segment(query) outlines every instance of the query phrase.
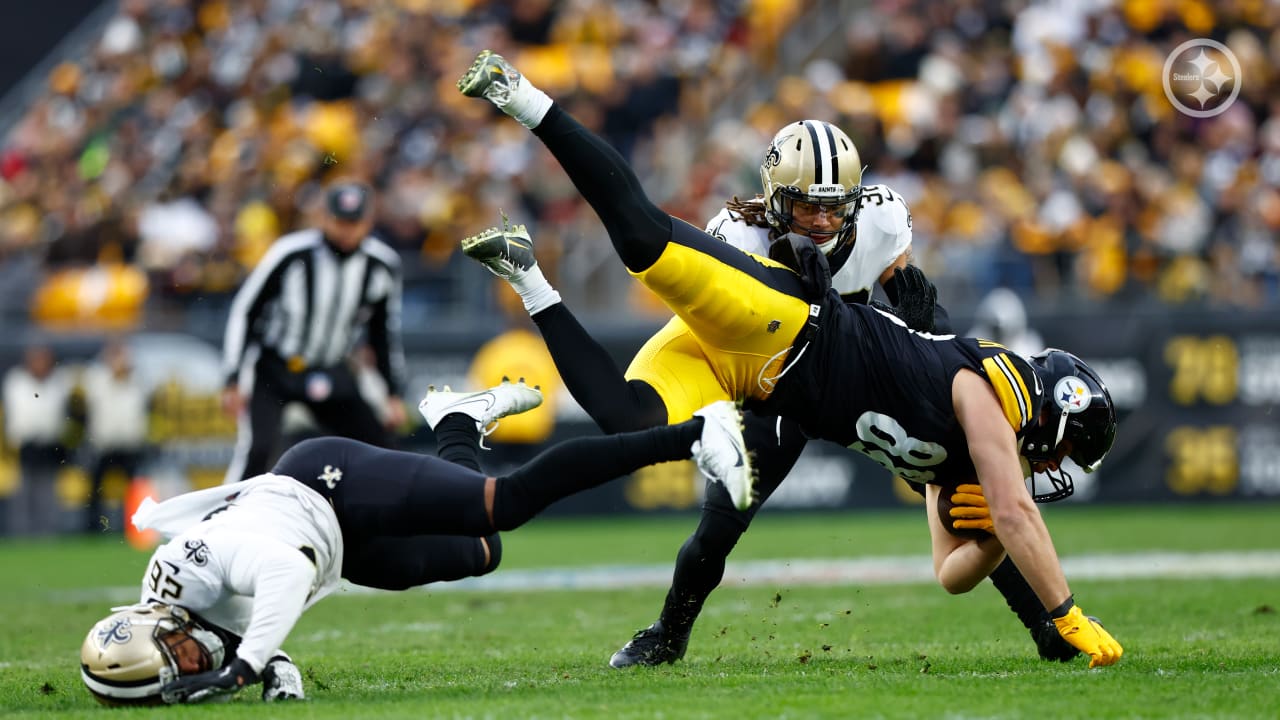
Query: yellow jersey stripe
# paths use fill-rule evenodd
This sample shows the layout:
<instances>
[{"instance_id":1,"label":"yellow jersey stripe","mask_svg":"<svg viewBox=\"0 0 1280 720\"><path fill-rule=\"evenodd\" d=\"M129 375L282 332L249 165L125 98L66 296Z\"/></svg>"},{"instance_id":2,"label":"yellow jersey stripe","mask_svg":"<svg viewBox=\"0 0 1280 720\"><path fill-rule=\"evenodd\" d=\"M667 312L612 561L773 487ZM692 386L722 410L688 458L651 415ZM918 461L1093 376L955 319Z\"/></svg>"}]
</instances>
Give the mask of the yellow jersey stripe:
<instances>
[{"instance_id":1,"label":"yellow jersey stripe","mask_svg":"<svg viewBox=\"0 0 1280 720\"><path fill-rule=\"evenodd\" d=\"M1012 365L1006 355L1002 353L982 360L984 369L997 395L1007 420L1015 431L1019 431L1026 426L1032 417L1031 406L1032 399L1023 378Z\"/></svg>"}]
</instances>

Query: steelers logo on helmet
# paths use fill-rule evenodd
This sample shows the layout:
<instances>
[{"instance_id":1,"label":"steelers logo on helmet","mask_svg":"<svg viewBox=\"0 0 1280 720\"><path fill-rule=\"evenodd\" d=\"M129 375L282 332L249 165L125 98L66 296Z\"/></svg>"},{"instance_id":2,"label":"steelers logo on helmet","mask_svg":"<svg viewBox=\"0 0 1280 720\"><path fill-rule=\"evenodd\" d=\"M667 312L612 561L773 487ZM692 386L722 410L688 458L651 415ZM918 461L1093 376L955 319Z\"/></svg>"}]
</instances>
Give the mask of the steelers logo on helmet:
<instances>
[{"instance_id":1,"label":"steelers logo on helmet","mask_svg":"<svg viewBox=\"0 0 1280 720\"><path fill-rule=\"evenodd\" d=\"M1099 375L1081 359L1066 351L1050 348L1028 358L1045 388L1051 388L1052 392L1043 395L1039 420L1023 430L1020 454L1030 463L1052 463L1057 465L1056 473L1047 470L1043 473L1052 486L1046 490L1038 487L1033 476L1032 493L1036 502L1050 502L1070 496L1074 490L1074 483L1062 464L1062 452L1087 473L1095 471L1110 450L1115 438L1117 425L1116 412L1109 391Z\"/></svg>"},{"instance_id":2,"label":"steelers logo on helmet","mask_svg":"<svg viewBox=\"0 0 1280 720\"><path fill-rule=\"evenodd\" d=\"M1066 376L1057 381L1053 393L1054 400L1065 412L1073 414L1082 412L1088 408L1092 399L1092 394L1082 379L1076 376Z\"/></svg>"}]
</instances>

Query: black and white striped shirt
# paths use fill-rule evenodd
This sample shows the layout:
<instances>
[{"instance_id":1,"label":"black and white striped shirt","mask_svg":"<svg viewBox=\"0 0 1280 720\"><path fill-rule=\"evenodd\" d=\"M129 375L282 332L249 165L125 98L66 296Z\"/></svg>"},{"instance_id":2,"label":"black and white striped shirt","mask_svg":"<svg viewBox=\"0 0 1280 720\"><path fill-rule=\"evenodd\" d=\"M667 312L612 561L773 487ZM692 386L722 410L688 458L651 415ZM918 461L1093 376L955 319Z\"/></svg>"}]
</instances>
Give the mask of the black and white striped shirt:
<instances>
[{"instance_id":1,"label":"black and white striped shirt","mask_svg":"<svg viewBox=\"0 0 1280 720\"><path fill-rule=\"evenodd\" d=\"M345 360L366 326L379 371L394 396L403 389L404 363L400 334L401 268L398 253L373 236L365 238L357 249L345 257L327 243L319 229L307 229L278 238L251 273L234 298L225 332L223 362L228 384L235 382L248 357L256 357L259 349L270 351L302 368L334 367Z\"/></svg>"}]
</instances>

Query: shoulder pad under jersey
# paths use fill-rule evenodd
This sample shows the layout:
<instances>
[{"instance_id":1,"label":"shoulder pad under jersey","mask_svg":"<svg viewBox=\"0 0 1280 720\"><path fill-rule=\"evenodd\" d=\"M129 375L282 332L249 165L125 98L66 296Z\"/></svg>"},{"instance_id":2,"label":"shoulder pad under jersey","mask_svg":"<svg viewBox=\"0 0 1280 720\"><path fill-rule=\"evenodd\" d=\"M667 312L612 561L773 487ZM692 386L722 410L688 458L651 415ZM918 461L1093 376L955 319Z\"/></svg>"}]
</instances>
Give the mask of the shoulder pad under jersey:
<instances>
[{"instance_id":1,"label":"shoulder pad under jersey","mask_svg":"<svg viewBox=\"0 0 1280 720\"><path fill-rule=\"evenodd\" d=\"M744 221L738 214L727 208L722 208L707 224L705 232L743 251L767 257L769 250L769 229L755 226Z\"/></svg>"},{"instance_id":2,"label":"shoulder pad under jersey","mask_svg":"<svg viewBox=\"0 0 1280 720\"><path fill-rule=\"evenodd\" d=\"M908 250L912 240L911 217L908 206L901 196L884 185L870 185L863 188L862 205L858 216L853 249L848 259L833 277L833 287L842 295L871 290L881 275L900 255Z\"/></svg>"},{"instance_id":3,"label":"shoulder pad under jersey","mask_svg":"<svg viewBox=\"0 0 1280 720\"><path fill-rule=\"evenodd\" d=\"M1015 432L1020 432L1037 420L1045 390L1038 374L1027 359L1008 350L1001 345L992 341L977 339L977 344L988 356L982 359L982 368L998 399L1006 419Z\"/></svg>"}]
</instances>

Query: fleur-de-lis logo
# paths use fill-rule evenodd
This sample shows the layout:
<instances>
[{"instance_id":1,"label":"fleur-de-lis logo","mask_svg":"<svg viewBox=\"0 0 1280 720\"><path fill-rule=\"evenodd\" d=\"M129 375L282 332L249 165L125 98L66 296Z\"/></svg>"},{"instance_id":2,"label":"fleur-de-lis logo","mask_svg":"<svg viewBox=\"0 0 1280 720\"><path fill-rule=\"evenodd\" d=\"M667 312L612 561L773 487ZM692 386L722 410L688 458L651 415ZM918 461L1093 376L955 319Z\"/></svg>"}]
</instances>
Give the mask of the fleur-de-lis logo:
<instances>
[{"instance_id":1,"label":"fleur-de-lis logo","mask_svg":"<svg viewBox=\"0 0 1280 720\"><path fill-rule=\"evenodd\" d=\"M186 552L186 559L196 565L202 567L206 565L208 560L209 548L203 540L187 540L184 545Z\"/></svg>"},{"instance_id":2,"label":"fleur-de-lis logo","mask_svg":"<svg viewBox=\"0 0 1280 720\"><path fill-rule=\"evenodd\" d=\"M97 637L99 646L104 649L114 642L121 644L128 642L132 638L131 629L131 623L128 617L121 617L114 620L110 625L99 630Z\"/></svg>"},{"instance_id":3,"label":"fleur-de-lis logo","mask_svg":"<svg viewBox=\"0 0 1280 720\"><path fill-rule=\"evenodd\" d=\"M769 167L775 167L779 165L781 161L781 152L777 144L775 143L770 145L763 163L764 166Z\"/></svg>"},{"instance_id":4,"label":"fleur-de-lis logo","mask_svg":"<svg viewBox=\"0 0 1280 720\"><path fill-rule=\"evenodd\" d=\"M342 478L343 474L340 469L330 465L325 465L323 472L319 475L317 479L324 481L329 489L334 489L336 485Z\"/></svg>"}]
</instances>

